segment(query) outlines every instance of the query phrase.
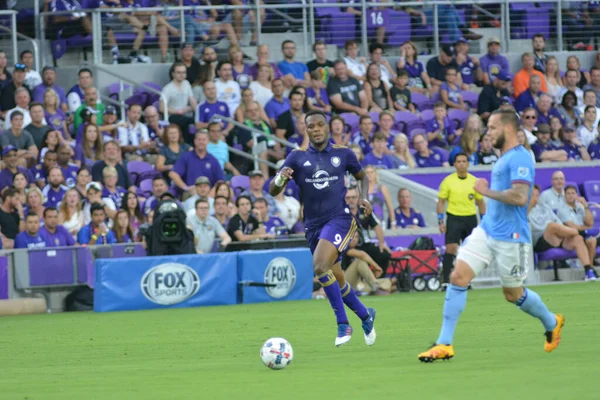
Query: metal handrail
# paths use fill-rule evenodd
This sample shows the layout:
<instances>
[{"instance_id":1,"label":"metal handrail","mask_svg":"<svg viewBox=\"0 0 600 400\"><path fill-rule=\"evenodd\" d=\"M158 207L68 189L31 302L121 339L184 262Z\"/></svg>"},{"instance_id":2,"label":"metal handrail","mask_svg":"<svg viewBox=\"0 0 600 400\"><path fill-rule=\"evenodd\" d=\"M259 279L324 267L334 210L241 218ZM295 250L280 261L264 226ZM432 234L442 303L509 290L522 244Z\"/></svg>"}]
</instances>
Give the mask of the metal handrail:
<instances>
[{"instance_id":1,"label":"metal handrail","mask_svg":"<svg viewBox=\"0 0 600 400\"><path fill-rule=\"evenodd\" d=\"M168 123L168 105L166 97L162 93L162 92L155 89L142 83L137 82L133 80L122 75L118 74L113 71L99 65L96 65L95 68L99 70L109 74L120 80L121 84L121 87L123 87L122 82L130 83L130 85L137 86L141 87L150 92L159 95L164 107L164 121Z\"/></svg>"},{"instance_id":2,"label":"metal handrail","mask_svg":"<svg viewBox=\"0 0 600 400\"><path fill-rule=\"evenodd\" d=\"M108 103L116 106L119 107L121 115L121 120L124 121L126 120L126 116L125 112L126 108L126 105L124 101L117 101L107 96L103 95L99 95L99 96L103 103Z\"/></svg>"},{"instance_id":3,"label":"metal handrail","mask_svg":"<svg viewBox=\"0 0 600 400\"><path fill-rule=\"evenodd\" d=\"M254 161L255 165L254 169L258 169L257 163L261 163L265 164L271 168L276 169L277 169L277 165L269 161L261 159L261 158L254 154L250 154L243 151L230 146L228 146L229 152L230 152L243 157Z\"/></svg>"},{"instance_id":4,"label":"metal handrail","mask_svg":"<svg viewBox=\"0 0 600 400\"><path fill-rule=\"evenodd\" d=\"M16 36L31 43L33 48L35 68L35 70L41 73L40 66L40 57L39 48L38 44L36 40L30 37L15 31L17 29L12 30L4 26L0 26L0 30L14 34L16 33ZM16 49L16 45L14 45Z\"/></svg>"},{"instance_id":5,"label":"metal handrail","mask_svg":"<svg viewBox=\"0 0 600 400\"><path fill-rule=\"evenodd\" d=\"M250 127L241 123L230 117L226 117L219 115L215 114L212 119L218 119L226 121L241 129L245 129L249 131L254 134L260 135L264 135L263 131ZM285 146L294 149L301 147L298 144L290 142L284 139L282 139L273 134L269 138Z\"/></svg>"},{"instance_id":6,"label":"metal handrail","mask_svg":"<svg viewBox=\"0 0 600 400\"><path fill-rule=\"evenodd\" d=\"M16 20L17 12L13 10L0 10L0 15L11 15L11 25L12 29L8 31L11 33L11 40L13 55L13 61L16 63L18 60L17 36L17 22Z\"/></svg>"}]
</instances>

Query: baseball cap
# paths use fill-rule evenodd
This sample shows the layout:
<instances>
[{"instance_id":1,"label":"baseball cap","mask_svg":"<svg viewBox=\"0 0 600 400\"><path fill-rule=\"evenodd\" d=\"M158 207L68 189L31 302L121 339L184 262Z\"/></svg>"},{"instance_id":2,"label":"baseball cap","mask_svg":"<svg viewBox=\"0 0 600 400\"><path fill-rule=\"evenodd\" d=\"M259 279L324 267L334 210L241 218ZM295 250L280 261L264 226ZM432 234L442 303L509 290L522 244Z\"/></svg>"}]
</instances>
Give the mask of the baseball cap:
<instances>
[{"instance_id":1,"label":"baseball cap","mask_svg":"<svg viewBox=\"0 0 600 400\"><path fill-rule=\"evenodd\" d=\"M195 181L195 185L206 184L210 185L210 181L208 177L204 176L199 176Z\"/></svg>"},{"instance_id":2,"label":"baseball cap","mask_svg":"<svg viewBox=\"0 0 600 400\"><path fill-rule=\"evenodd\" d=\"M115 106L109 105L108 106L107 105L103 114L104 115L117 115L117 111Z\"/></svg>"},{"instance_id":3,"label":"baseball cap","mask_svg":"<svg viewBox=\"0 0 600 400\"><path fill-rule=\"evenodd\" d=\"M250 172L249 172L248 176L251 177L259 176L264 177L264 176L261 170L254 170Z\"/></svg>"},{"instance_id":4,"label":"baseball cap","mask_svg":"<svg viewBox=\"0 0 600 400\"><path fill-rule=\"evenodd\" d=\"M14 71L26 71L26 65L21 63L16 63L14 67Z\"/></svg>"},{"instance_id":5,"label":"baseball cap","mask_svg":"<svg viewBox=\"0 0 600 400\"><path fill-rule=\"evenodd\" d=\"M501 43L500 38L495 36L491 36L493 37L488 38L487 43L488 47L491 44L495 43L500 45Z\"/></svg>"},{"instance_id":6,"label":"baseball cap","mask_svg":"<svg viewBox=\"0 0 600 400\"><path fill-rule=\"evenodd\" d=\"M460 43L468 43L468 40L464 37L461 36L456 42L457 44Z\"/></svg>"},{"instance_id":7,"label":"baseball cap","mask_svg":"<svg viewBox=\"0 0 600 400\"><path fill-rule=\"evenodd\" d=\"M442 46L442 51L447 55L451 57L453 57L455 54L454 46L447 44L446 44Z\"/></svg>"},{"instance_id":8,"label":"baseball cap","mask_svg":"<svg viewBox=\"0 0 600 400\"><path fill-rule=\"evenodd\" d=\"M503 81L511 81L512 77L511 76L507 71L501 70L494 76L497 78Z\"/></svg>"},{"instance_id":9,"label":"baseball cap","mask_svg":"<svg viewBox=\"0 0 600 400\"><path fill-rule=\"evenodd\" d=\"M11 145L7 145L6 147L5 145L2 151L2 157L4 157L11 151L17 151L17 148L15 146Z\"/></svg>"},{"instance_id":10,"label":"baseball cap","mask_svg":"<svg viewBox=\"0 0 600 400\"><path fill-rule=\"evenodd\" d=\"M102 191L102 185L98 182L93 182L95 181L88 183L86 186L86 192L93 188L94 189L95 189L98 191Z\"/></svg>"},{"instance_id":11,"label":"baseball cap","mask_svg":"<svg viewBox=\"0 0 600 400\"><path fill-rule=\"evenodd\" d=\"M563 132L575 132L576 130L575 126L571 125L568 125L563 128Z\"/></svg>"},{"instance_id":12,"label":"baseball cap","mask_svg":"<svg viewBox=\"0 0 600 400\"><path fill-rule=\"evenodd\" d=\"M507 104L514 105L513 100L508 96L505 96L500 99L501 104Z\"/></svg>"}]
</instances>

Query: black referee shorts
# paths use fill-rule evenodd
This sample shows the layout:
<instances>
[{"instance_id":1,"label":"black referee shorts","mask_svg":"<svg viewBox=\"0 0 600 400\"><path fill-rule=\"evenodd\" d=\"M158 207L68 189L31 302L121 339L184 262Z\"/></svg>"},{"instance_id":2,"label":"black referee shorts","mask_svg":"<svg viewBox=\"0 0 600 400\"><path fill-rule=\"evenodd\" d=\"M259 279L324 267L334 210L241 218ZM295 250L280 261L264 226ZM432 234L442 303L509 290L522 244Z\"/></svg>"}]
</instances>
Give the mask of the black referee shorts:
<instances>
[{"instance_id":1,"label":"black referee shorts","mask_svg":"<svg viewBox=\"0 0 600 400\"><path fill-rule=\"evenodd\" d=\"M477 217L476 215L468 216L458 216L447 213L445 241L446 244L459 244L470 235L472 231L478 224Z\"/></svg>"}]
</instances>

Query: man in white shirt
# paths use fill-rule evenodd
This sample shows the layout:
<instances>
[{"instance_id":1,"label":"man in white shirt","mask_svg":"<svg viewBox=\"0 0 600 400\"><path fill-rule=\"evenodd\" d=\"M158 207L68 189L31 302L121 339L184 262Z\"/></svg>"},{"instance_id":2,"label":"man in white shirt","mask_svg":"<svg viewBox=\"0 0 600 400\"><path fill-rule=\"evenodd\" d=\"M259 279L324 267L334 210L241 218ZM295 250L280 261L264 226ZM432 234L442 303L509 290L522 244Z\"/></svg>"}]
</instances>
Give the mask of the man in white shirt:
<instances>
[{"instance_id":1,"label":"man in white shirt","mask_svg":"<svg viewBox=\"0 0 600 400\"><path fill-rule=\"evenodd\" d=\"M24 126L29 125L32 121L29 110L30 98L29 91L25 88L18 88L15 92L15 99L16 107L12 109L7 112L4 127L5 131L11 128L11 114L15 111L20 111L23 115L23 120ZM45 119L44 122L45 125Z\"/></svg>"},{"instance_id":2,"label":"man in white shirt","mask_svg":"<svg viewBox=\"0 0 600 400\"><path fill-rule=\"evenodd\" d=\"M194 209L194 213L187 216L187 226L194 234L196 249L199 254L208 253L212 251L217 235L221 240L220 246L226 247L231 241L231 238L217 219L209 215L209 205L206 197L202 197L195 201Z\"/></svg>"},{"instance_id":3,"label":"man in white shirt","mask_svg":"<svg viewBox=\"0 0 600 400\"><path fill-rule=\"evenodd\" d=\"M552 186L541 193L539 200L540 203L548 205L552 209L556 212L566 204L565 199L564 186L565 188L565 177L563 172L558 170L553 173L552 178Z\"/></svg>"},{"instance_id":4,"label":"man in white shirt","mask_svg":"<svg viewBox=\"0 0 600 400\"><path fill-rule=\"evenodd\" d=\"M589 106L594 106L596 109L596 119L593 126L597 128L600 121L600 108L596 106L597 102L597 92L593 89L586 89L583 93L583 101L581 104L578 99L579 106L576 107L576 112L578 112L582 121L584 120L585 113L585 109Z\"/></svg>"},{"instance_id":5,"label":"man in white shirt","mask_svg":"<svg viewBox=\"0 0 600 400\"><path fill-rule=\"evenodd\" d=\"M228 106L230 115L235 115L236 110L240 104L241 100L241 90L239 84L233 79L232 70L232 64L226 60L224 61L220 61L216 70L218 77L215 81L217 96L217 100L226 103Z\"/></svg>"},{"instance_id":6,"label":"man in white shirt","mask_svg":"<svg viewBox=\"0 0 600 400\"><path fill-rule=\"evenodd\" d=\"M361 82L365 80L366 74L367 62L365 57L358 57L359 48L357 43L353 40L347 40L345 46L346 56L343 58L348 68L348 75L360 81Z\"/></svg>"},{"instance_id":7,"label":"man in white shirt","mask_svg":"<svg viewBox=\"0 0 600 400\"><path fill-rule=\"evenodd\" d=\"M197 102L194 96L190 83L186 80L187 72L186 66L180 62L175 62L171 69L171 73L172 81L163 87L162 92L167 101L168 113L170 122L178 125L181 129L184 137L184 141L189 144L193 144L194 136L189 134L189 125L194 123L193 115L197 107ZM165 113L163 101L159 102L160 112Z\"/></svg>"},{"instance_id":8,"label":"man in white shirt","mask_svg":"<svg viewBox=\"0 0 600 400\"><path fill-rule=\"evenodd\" d=\"M150 140L147 126L140 122L142 111L142 107L138 104L132 104L127 111L127 120L126 125L118 128L118 137L122 152L128 160L135 159L139 159L150 151L152 150L156 150L156 143Z\"/></svg>"},{"instance_id":9,"label":"man in white shirt","mask_svg":"<svg viewBox=\"0 0 600 400\"><path fill-rule=\"evenodd\" d=\"M32 69L34 61L33 53L29 50L23 50L20 55L21 64L25 64L26 68L26 75L24 83L31 91L37 86L42 83L42 79L40 73Z\"/></svg>"}]
</instances>

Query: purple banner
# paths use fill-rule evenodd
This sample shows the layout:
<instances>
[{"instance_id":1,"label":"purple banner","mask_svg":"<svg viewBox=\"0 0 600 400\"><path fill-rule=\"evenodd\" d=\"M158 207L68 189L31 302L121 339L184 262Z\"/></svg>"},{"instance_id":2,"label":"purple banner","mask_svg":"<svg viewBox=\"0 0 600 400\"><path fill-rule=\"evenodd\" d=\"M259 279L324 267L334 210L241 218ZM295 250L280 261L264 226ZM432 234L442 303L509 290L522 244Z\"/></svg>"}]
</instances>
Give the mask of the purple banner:
<instances>
[{"instance_id":1,"label":"purple banner","mask_svg":"<svg viewBox=\"0 0 600 400\"><path fill-rule=\"evenodd\" d=\"M72 253L72 249L45 249L41 250L29 250L29 281L30 286L67 285L74 284L73 268L74 269Z\"/></svg>"},{"instance_id":2,"label":"purple banner","mask_svg":"<svg viewBox=\"0 0 600 400\"><path fill-rule=\"evenodd\" d=\"M9 288L8 265L8 257L4 256L0 256L0 300L8 299L9 295Z\"/></svg>"},{"instance_id":3,"label":"purple banner","mask_svg":"<svg viewBox=\"0 0 600 400\"><path fill-rule=\"evenodd\" d=\"M539 185L543 190L547 188L551 185L551 175L557 170L561 170L564 172L566 181L575 183L579 185L586 181L593 180L598 180L600 177L600 166L578 166L578 167L548 168L536 169L535 174L535 183ZM447 172L432 172L434 173L415 174L405 175L399 174L405 178L417 182L438 191L439 186L444 178L450 174ZM470 173L479 178L483 177L489 180L491 171L470 171Z\"/></svg>"},{"instance_id":4,"label":"purple banner","mask_svg":"<svg viewBox=\"0 0 600 400\"><path fill-rule=\"evenodd\" d=\"M77 272L78 278L77 280L79 284L87 284L93 289L94 277L95 275L91 252L87 247L78 247L76 250L77 266L78 270Z\"/></svg>"}]
</instances>

